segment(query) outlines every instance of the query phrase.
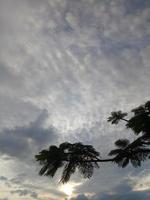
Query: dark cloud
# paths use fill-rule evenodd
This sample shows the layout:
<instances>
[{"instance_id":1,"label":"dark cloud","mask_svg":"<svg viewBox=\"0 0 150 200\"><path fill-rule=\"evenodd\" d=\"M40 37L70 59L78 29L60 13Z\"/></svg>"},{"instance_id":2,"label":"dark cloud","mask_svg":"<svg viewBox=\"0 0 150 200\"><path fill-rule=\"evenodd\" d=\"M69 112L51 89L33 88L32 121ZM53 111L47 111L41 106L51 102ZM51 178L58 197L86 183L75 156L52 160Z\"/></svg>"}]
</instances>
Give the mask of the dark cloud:
<instances>
[{"instance_id":1,"label":"dark cloud","mask_svg":"<svg viewBox=\"0 0 150 200\"><path fill-rule=\"evenodd\" d=\"M83 194L78 195L76 198L72 198L69 200L89 200L88 197L87 197Z\"/></svg>"},{"instance_id":2,"label":"dark cloud","mask_svg":"<svg viewBox=\"0 0 150 200\"><path fill-rule=\"evenodd\" d=\"M44 110L34 122L32 122L27 126L20 127L16 127L12 129L4 129L0 134L0 153L5 154L19 158L23 160L24 159L31 156L35 150L39 149L45 145L49 144L53 141L55 141L56 143L57 136L58 138L57 131L53 126L46 128L44 128L44 123L47 118L48 118L48 114L46 110Z\"/></svg>"},{"instance_id":3,"label":"dark cloud","mask_svg":"<svg viewBox=\"0 0 150 200\"><path fill-rule=\"evenodd\" d=\"M26 126L31 122L35 120L42 111L42 110L32 104L19 99L19 97L12 97L9 92L7 92L5 91L3 95L3 92L0 96L0 106L1 110L0 115L0 122L1 120L0 127L0 132L4 129L8 127L8 129L12 128L12 129L17 126Z\"/></svg>"},{"instance_id":4,"label":"dark cloud","mask_svg":"<svg viewBox=\"0 0 150 200\"><path fill-rule=\"evenodd\" d=\"M11 191L11 194L18 194L20 197L25 196L29 196L35 199L38 199L38 195L36 193L29 190L24 190L26 189L22 190L18 189L20 190L17 190Z\"/></svg>"},{"instance_id":5,"label":"dark cloud","mask_svg":"<svg viewBox=\"0 0 150 200\"><path fill-rule=\"evenodd\" d=\"M0 176L0 181L7 181L8 180L7 177L3 176Z\"/></svg>"},{"instance_id":6,"label":"dark cloud","mask_svg":"<svg viewBox=\"0 0 150 200\"><path fill-rule=\"evenodd\" d=\"M137 191L133 189L131 185L127 182L124 181L124 182L119 185L111 191L108 191L104 192L91 196L79 195L75 198L69 199L72 200L109 200L107 199L117 200L121 199L122 200L134 200L132 199L141 200L149 200L150 196L150 190Z\"/></svg>"},{"instance_id":7,"label":"dark cloud","mask_svg":"<svg viewBox=\"0 0 150 200\"><path fill-rule=\"evenodd\" d=\"M124 2L126 9L127 14L132 14L130 15L136 14L134 13L142 10L145 8L150 6L150 1L148 0L139 1L141 0L135 0L129 1L131 0L125 0Z\"/></svg>"},{"instance_id":8,"label":"dark cloud","mask_svg":"<svg viewBox=\"0 0 150 200\"><path fill-rule=\"evenodd\" d=\"M0 198L0 200L10 200L7 198Z\"/></svg>"}]
</instances>

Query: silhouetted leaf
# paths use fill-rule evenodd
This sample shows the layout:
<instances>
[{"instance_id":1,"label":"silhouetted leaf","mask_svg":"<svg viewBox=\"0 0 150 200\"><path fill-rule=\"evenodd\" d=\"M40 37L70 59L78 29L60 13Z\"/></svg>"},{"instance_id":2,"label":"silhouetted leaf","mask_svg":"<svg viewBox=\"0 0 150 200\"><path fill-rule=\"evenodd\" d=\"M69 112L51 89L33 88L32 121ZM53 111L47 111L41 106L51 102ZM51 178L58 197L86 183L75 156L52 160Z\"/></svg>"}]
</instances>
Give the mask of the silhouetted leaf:
<instances>
[{"instance_id":1,"label":"silhouetted leaf","mask_svg":"<svg viewBox=\"0 0 150 200\"><path fill-rule=\"evenodd\" d=\"M118 154L123 152L123 150L121 149L113 149L115 150L111 150L108 155L111 156L118 155Z\"/></svg>"},{"instance_id":2,"label":"silhouetted leaf","mask_svg":"<svg viewBox=\"0 0 150 200\"><path fill-rule=\"evenodd\" d=\"M109 117L108 117L107 121L112 123L113 124L118 124L121 119L124 119L125 116L127 116L127 113L123 113L120 111L116 111L118 112L111 112L111 116Z\"/></svg>"},{"instance_id":3,"label":"silhouetted leaf","mask_svg":"<svg viewBox=\"0 0 150 200\"><path fill-rule=\"evenodd\" d=\"M127 157L123 160L122 167L123 168L125 168L129 163L129 158Z\"/></svg>"},{"instance_id":4,"label":"silhouetted leaf","mask_svg":"<svg viewBox=\"0 0 150 200\"><path fill-rule=\"evenodd\" d=\"M120 148L124 148L128 146L130 143L131 142L127 139L120 139L116 141L115 144L116 146Z\"/></svg>"}]
</instances>

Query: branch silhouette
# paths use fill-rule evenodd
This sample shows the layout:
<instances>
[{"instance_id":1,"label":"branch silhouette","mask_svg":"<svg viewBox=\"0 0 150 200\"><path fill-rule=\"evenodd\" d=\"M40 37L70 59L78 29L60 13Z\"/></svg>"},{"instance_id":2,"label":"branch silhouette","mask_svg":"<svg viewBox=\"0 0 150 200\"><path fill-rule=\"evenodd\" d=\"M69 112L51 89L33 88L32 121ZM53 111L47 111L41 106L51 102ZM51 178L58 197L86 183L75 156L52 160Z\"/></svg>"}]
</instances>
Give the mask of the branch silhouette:
<instances>
[{"instance_id":1,"label":"branch silhouette","mask_svg":"<svg viewBox=\"0 0 150 200\"><path fill-rule=\"evenodd\" d=\"M73 143L66 142L59 145L58 147L54 145L50 146L49 149L45 149L40 152L35 157L42 167L39 174L42 175L53 177L59 168L64 167L60 181L60 182L64 183L68 182L72 174L74 174L77 169L84 178L90 178L93 174L95 168L100 168L99 164L105 162L111 162L116 164L120 167L124 168L130 163L135 167L141 167L142 162L150 158L150 147L149 149L150 143L150 101L148 101L144 104L131 110L132 116L128 119L125 118L128 114L121 111L113 112L111 114L107 121L111 123L117 125L121 120L125 122L125 127L132 130L135 135L137 135L137 139L131 142L127 139L118 139L115 143L116 148L109 152L108 156L113 156L113 158L101 159L100 154L92 145L85 145L81 143Z\"/></svg>"}]
</instances>

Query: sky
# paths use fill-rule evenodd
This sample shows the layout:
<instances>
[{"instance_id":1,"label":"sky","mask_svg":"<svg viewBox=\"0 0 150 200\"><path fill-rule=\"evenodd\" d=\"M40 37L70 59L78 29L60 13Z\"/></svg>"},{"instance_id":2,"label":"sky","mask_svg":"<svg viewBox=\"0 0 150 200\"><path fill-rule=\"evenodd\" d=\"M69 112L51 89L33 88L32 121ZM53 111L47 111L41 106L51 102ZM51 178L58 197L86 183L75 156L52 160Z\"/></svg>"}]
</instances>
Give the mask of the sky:
<instances>
[{"instance_id":1,"label":"sky","mask_svg":"<svg viewBox=\"0 0 150 200\"><path fill-rule=\"evenodd\" d=\"M144 0L20 0L0 0L0 173L0 200L106 200L110 199L115 200L121 199L126 200L150 200L150 176L149 161L145 162L141 168L134 169L130 166L121 169L111 163L101 164L100 169L96 170L90 180L84 179L77 173L73 176L68 184L62 186L59 182L59 171L54 179L38 176L39 168L33 156L44 148L48 148L51 144L59 144L66 141L71 142L82 142L86 144L92 144L101 154L105 158L114 145L114 141L121 137L128 137L134 139L135 137L130 131L126 130L123 123L117 126L113 126L107 123L107 119L111 111L120 110L127 112L150 99L150 0Z\"/></svg>"}]
</instances>

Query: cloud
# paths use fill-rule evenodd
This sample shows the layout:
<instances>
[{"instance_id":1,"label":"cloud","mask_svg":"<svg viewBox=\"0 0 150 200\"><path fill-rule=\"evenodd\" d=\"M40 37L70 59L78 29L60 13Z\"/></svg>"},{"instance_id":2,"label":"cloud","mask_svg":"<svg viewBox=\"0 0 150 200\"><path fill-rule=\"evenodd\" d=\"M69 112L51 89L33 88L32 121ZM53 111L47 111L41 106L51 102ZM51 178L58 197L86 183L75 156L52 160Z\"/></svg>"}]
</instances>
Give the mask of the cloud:
<instances>
[{"instance_id":1,"label":"cloud","mask_svg":"<svg viewBox=\"0 0 150 200\"><path fill-rule=\"evenodd\" d=\"M32 155L35 150L39 149L49 143L49 144L53 142L51 141L56 141L58 136L57 134L57 130L52 126L47 128L44 128L44 124L46 119L48 118L48 114L46 110L43 110L42 112L35 121L31 122L28 126L16 127L12 129L4 129L0 134L0 153L5 154L19 158L22 160Z\"/></svg>"},{"instance_id":2,"label":"cloud","mask_svg":"<svg viewBox=\"0 0 150 200\"><path fill-rule=\"evenodd\" d=\"M36 193L29 190L15 190L10 192L12 193L10 194L17 194L21 197L24 196L28 196L28 195L34 199L38 199L38 195Z\"/></svg>"},{"instance_id":3,"label":"cloud","mask_svg":"<svg viewBox=\"0 0 150 200\"><path fill-rule=\"evenodd\" d=\"M8 200L8 198L0 198L0 200Z\"/></svg>"},{"instance_id":4,"label":"cloud","mask_svg":"<svg viewBox=\"0 0 150 200\"><path fill-rule=\"evenodd\" d=\"M3 176L0 176L0 181L7 181L8 180L7 177Z\"/></svg>"},{"instance_id":5,"label":"cloud","mask_svg":"<svg viewBox=\"0 0 150 200\"><path fill-rule=\"evenodd\" d=\"M149 8L143 7L138 14L126 14L125 2L123 0L107 2L103 1L71 1L63 0L62 2L58 1L45 0L44 2L27 0L18 4L18 0L14 0L12 6L10 1L6 1L4 8L10 8L10 16L4 15L3 21L7 27L10 23L11 35L7 30L7 37L2 39L4 42L2 61L2 72L8 81L1 80L7 85L7 90L10 96L5 98L11 98L13 102L18 99L41 109L47 108L51 113L52 121L59 129L64 131L78 128L95 120L103 117L100 113L108 112L109 107L118 105L118 101L121 107L126 107L129 101L135 105L148 97L149 84L148 83L149 71L148 67L143 67L143 62L149 63L145 57L141 61L141 54L144 48L148 47L148 18ZM135 84L137 79L139 80L139 85ZM1 89L5 97L4 87ZM90 117L95 114L97 117Z\"/></svg>"},{"instance_id":6,"label":"cloud","mask_svg":"<svg viewBox=\"0 0 150 200\"><path fill-rule=\"evenodd\" d=\"M88 200L88 196L87 198L84 194L82 194L78 195L76 198L72 198L69 200Z\"/></svg>"},{"instance_id":7,"label":"cloud","mask_svg":"<svg viewBox=\"0 0 150 200\"><path fill-rule=\"evenodd\" d=\"M91 196L79 195L75 198L69 199L72 200L105 200L109 199L116 200L120 199L125 200L131 200L135 199L140 200L148 200L150 197L150 190L138 191L134 191L130 183L126 182L122 182L122 183L112 190L110 191L108 191Z\"/></svg>"},{"instance_id":8,"label":"cloud","mask_svg":"<svg viewBox=\"0 0 150 200\"><path fill-rule=\"evenodd\" d=\"M95 0L42 0L26 0L22 1L16 0L5 0L0 3L0 74L0 150L1 154L11 156L10 160L3 160L3 164L8 164L8 169L17 175L21 170L26 172L27 176L23 178L35 183L34 172L23 164L24 159L31 159L31 151L33 154L53 143L53 144L64 141L70 141L72 142L81 141L85 144L92 144L105 155L106 155L111 148L115 139L119 137L122 133L129 136L123 126L115 127L110 127L106 120L111 111L120 109L127 111L149 99L150 83L149 85L150 69L149 11L150 13L149 0L138 1L122 0L101 1ZM79 193L93 192L96 193L105 191L105 185L111 190L125 176L134 171L137 176L141 169L132 170L130 167L122 170L109 164L101 167L100 171L95 171L93 178L78 188ZM11 161L14 160L16 167L21 165L21 169L12 168ZM81 194L78 198L90 198ZM1 167L6 174L5 166ZM21 183L18 176L16 182ZM49 187L49 182L43 179L46 183ZM135 191L128 191L129 194ZM15 157L20 159L16 161ZM62 193L56 199L61 197ZM43 189L38 192L42 193Z\"/></svg>"}]
</instances>

